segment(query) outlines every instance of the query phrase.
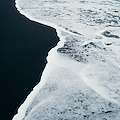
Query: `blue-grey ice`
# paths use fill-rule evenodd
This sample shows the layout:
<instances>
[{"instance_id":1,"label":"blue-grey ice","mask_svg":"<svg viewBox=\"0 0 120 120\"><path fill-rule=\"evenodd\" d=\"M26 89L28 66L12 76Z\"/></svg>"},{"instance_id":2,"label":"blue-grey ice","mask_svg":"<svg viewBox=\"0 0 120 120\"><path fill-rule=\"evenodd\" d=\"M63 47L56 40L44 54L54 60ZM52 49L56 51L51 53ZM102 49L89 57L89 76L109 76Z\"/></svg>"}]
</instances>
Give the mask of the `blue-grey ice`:
<instances>
[{"instance_id":1,"label":"blue-grey ice","mask_svg":"<svg viewBox=\"0 0 120 120\"><path fill-rule=\"evenodd\" d=\"M53 0L16 0L16 6L19 12L27 17L31 20L50 26L56 29L57 34L60 40L56 47L51 50L48 55L47 60L48 62L43 72L40 82L33 90L26 99L24 103L20 107L17 114L14 116L13 120L114 120L120 120L120 4L119 0Z\"/></svg>"}]
</instances>

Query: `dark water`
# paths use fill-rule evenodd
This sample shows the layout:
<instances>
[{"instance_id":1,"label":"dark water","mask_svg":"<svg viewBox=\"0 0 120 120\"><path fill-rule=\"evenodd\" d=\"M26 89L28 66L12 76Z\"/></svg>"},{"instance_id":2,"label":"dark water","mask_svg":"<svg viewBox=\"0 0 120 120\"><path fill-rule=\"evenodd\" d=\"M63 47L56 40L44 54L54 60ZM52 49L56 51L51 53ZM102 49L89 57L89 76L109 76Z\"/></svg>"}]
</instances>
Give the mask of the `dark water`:
<instances>
[{"instance_id":1,"label":"dark water","mask_svg":"<svg viewBox=\"0 0 120 120\"><path fill-rule=\"evenodd\" d=\"M41 75L44 68L46 64L46 57L49 50L57 44L58 40L55 30L49 27L30 21L19 13L14 6L14 0L1 0L0 3L0 86L1 84L0 91L0 120L11 120L13 116L16 112L18 108L23 101L30 92L34 86L38 83L38 79Z\"/></svg>"}]
</instances>

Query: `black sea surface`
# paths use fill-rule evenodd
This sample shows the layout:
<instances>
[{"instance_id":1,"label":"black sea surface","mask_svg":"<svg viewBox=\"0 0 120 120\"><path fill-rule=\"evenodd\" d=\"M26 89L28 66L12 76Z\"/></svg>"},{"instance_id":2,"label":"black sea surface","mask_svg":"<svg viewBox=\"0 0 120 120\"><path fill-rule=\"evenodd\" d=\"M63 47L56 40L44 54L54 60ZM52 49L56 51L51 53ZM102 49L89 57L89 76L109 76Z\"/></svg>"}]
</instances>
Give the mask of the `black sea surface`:
<instances>
[{"instance_id":1,"label":"black sea surface","mask_svg":"<svg viewBox=\"0 0 120 120\"><path fill-rule=\"evenodd\" d=\"M22 103L35 85L39 82L39 79L46 64L46 57L49 50L57 44L58 40L56 33L54 29L37 23L29 20L24 16L23 16L19 13L15 7L14 2L14 0L1 0L0 3L0 87L0 105L0 120L11 120L14 114L15 115L16 113L18 108Z\"/></svg>"}]
</instances>

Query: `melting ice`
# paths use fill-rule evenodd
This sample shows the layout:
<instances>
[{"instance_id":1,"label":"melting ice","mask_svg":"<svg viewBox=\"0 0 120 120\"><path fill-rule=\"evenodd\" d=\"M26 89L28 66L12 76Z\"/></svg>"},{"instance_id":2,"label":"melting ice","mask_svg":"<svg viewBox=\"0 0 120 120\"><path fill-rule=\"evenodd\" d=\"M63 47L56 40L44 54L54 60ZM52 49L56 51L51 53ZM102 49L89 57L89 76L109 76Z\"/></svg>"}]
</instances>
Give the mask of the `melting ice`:
<instances>
[{"instance_id":1,"label":"melting ice","mask_svg":"<svg viewBox=\"0 0 120 120\"><path fill-rule=\"evenodd\" d=\"M120 50L120 2L116 0L62 0L16 0L16 6L20 13L32 20L55 28L60 41L57 46L50 51L47 58L48 62L45 68L41 78L40 82L33 90L18 110L18 114L14 116L13 120L114 120L120 120L120 54L119 56Z\"/></svg>"}]
</instances>

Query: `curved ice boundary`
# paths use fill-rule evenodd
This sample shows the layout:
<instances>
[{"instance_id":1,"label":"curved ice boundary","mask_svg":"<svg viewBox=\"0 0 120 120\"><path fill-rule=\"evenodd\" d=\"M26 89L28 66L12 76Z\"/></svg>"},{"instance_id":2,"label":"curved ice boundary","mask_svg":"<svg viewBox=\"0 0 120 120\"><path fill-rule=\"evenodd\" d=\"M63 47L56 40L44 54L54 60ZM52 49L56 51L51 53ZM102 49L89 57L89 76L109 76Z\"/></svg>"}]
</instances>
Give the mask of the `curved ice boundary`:
<instances>
[{"instance_id":1,"label":"curved ice boundary","mask_svg":"<svg viewBox=\"0 0 120 120\"><path fill-rule=\"evenodd\" d=\"M50 26L56 29L57 34L60 39L60 41L57 46L50 51L47 58L48 63L47 64L42 75L40 83L36 86L18 110L18 114L14 116L13 120L114 120L120 120L120 54L119 56L120 50L120 3L115 0L96 0L98 1L90 0L26 0L16 0L16 6L19 12L27 17L31 20Z\"/></svg>"}]
</instances>

